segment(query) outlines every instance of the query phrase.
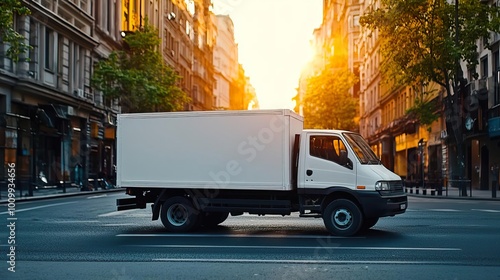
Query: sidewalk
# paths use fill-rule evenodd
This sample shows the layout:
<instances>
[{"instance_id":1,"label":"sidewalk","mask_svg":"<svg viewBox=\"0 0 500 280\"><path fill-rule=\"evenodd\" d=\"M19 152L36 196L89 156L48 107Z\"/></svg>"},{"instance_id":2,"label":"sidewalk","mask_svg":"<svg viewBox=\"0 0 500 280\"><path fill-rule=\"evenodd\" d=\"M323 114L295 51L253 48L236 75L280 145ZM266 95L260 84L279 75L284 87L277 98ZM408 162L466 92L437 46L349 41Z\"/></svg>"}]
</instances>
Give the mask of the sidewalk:
<instances>
[{"instance_id":1,"label":"sidewalk","mask_svg":"<svg viewBox=\"0 0 500 280\"><path fill-rule=\"evenodd\" d=\"M33 190L33 195L29 196L28 190L20 190L16 189L15 194L15 198L16 202L29 201L45 199L57 197L74 196L96 193L95 194L101 193L114 192L125 192L125 189L121 188L113 188L93 190L83 190L79 188L70 186L63 189L62 187L56 188L49 188L43 189ZM8 203L8 191L5 189L0 189L0 204L4 204Z\"/></svg>"},{"instance_id":2,"label":"sidewalk","mask_svg":"<svg viewBox=\"0 0 500 280\"><path fill-rule=\"evenodd\" d=\"M483 190L473 189L467 188L467 195L463 196L460 189L453 187L443 188L441 192L438 192L438 190L427 188L429 189L425 189L421 187L409 187L404 189L408 196L423 197L435 198L448 199L462 199L485 200L500 201L500 190L496 190L496 197L494 198L491 190Z\"/></svg>"}]
</instances>

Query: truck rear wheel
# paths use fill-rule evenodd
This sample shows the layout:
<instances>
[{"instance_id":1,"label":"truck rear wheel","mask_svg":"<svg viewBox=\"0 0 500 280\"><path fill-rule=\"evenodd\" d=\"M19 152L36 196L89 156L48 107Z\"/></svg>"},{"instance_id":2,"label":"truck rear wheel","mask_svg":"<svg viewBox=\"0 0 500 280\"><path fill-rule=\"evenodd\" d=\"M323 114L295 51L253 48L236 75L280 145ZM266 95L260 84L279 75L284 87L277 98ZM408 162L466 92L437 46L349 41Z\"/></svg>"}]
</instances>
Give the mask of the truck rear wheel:
<instances>
[{"instance_id":1,"label":"truck rear wheel","mask_svg":"<svg viewBox=\"0 0 500 280\"><path fill-rule=\"evenodd\" d=\"M184 197L177 196L168 199L163 203L160 214L162 223L167 230L171 232L186 232L191 230L198 225L199 215L199 211L195 210L194 206L190 200Z\"/></svg>"},{"instance_id":2,"label":"truck rear wheel","mask_svg":"<svg viewBox=\"0 0 500 280\"><path fill-rule=\"evenodd\" d=\"M338 199L329 203L323 212L323 219L325 226L332 234L340 236L351 236L357 233L361 227L363 223L363 218L360 210L358 206L353 202L349 200L345 199Z\"/></svg>"}]
</instances>

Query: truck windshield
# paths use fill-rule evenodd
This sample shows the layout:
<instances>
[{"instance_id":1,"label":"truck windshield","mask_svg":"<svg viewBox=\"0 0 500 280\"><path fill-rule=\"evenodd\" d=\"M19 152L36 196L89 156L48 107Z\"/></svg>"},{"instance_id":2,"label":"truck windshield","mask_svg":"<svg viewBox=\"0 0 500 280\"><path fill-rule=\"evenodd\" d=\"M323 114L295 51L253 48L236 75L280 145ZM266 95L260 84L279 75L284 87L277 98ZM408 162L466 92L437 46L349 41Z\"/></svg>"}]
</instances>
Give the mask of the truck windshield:
<instances>
[{"instance_id":1,"label":"truck windshield","mask_svg":"<svg viewBox=\"0 0 500 280\"><path fill-rule=\"evenodd\" d=\"M362 164L381 164L380 160L371 149L365 140L361 135L354 133L342 133L358 158Z\"/></svg>"}]
</instances>

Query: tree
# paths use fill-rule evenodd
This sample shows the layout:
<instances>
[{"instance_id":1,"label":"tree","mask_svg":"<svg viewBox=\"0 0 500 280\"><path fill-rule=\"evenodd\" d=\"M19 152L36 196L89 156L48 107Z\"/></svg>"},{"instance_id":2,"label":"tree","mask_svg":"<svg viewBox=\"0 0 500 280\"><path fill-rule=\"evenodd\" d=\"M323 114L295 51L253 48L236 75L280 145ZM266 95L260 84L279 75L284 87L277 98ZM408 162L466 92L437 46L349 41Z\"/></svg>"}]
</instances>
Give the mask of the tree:
<instances>
[{"instance_id":1,"label":"tree","mask_svg":"<svg viewBox=\"0 0 500 280\"><path fill-rule=\"evenodd\" d=\"M14 61L18 61L20 54L25 52L29 50L29 45L24 43L26 39L14 29L14 14L23 15L27 15L31 12L27 7L23 7L21 1L17 0L2 0L0 3L0 43L4 43L10 45L6 53L7 57L11 58Z\"/></svg>"},{"instance_id":2,"label":"tree","mask_svg":"<svg viewBox=\"0 0 500 280\"><path fill-rule=\"evenodd\" d=\"M146 21L145 25L140 30L126 35L124 39L124 49L112 52L109 57L98 62L91 82L96 89L101 91L106 98L118 99L125 112L153 112L181 110L189 98L177 85L180 78L171 67L166 64L158 50L161 42L156 29Z\"/></svg>"},{"instance_id":3,"label":"tree","mask_svg":"<svg viewBox=\"0 0 500 280\"><path fill-rule=\"evenodd\" d=\"M356 122L358 101L349 93L349 89L356 83L356 76L348 70L347 64L340 62L342 60L337 57L332 60L318 75L310 77L307 82L306 91L302 100L305 124L303 125L307 128L353 130L357 128L357 120Z\"/></svg>"},{"instance_id":4,"label":"tree","mask_svg":"<svg viewBox=\"0 0 500 280\"><path fill-rule=\"evenodd\" d=\"M465 166L463 144L462 108L459 89L464 87L465 81L459 63L462 59L467 63L469 69L476 69L478 61L477 39L489 38L490 32L500 30L499 7L486 5L476 0L456 0L452 2L445 0L381 0L381 8L371 10L360 18L361 25L375 32L379 31L381 54L383 62L381 66L382 75L394 81L396 85L415 85L426 86L433 82L442 86L446 92L446 109L447 126L453 130L453 135L457 148L457 165L454 171L462 176ZM417 107L414 111L433 113L424 102L417 102Z\"/></svg>"}]
</instances>

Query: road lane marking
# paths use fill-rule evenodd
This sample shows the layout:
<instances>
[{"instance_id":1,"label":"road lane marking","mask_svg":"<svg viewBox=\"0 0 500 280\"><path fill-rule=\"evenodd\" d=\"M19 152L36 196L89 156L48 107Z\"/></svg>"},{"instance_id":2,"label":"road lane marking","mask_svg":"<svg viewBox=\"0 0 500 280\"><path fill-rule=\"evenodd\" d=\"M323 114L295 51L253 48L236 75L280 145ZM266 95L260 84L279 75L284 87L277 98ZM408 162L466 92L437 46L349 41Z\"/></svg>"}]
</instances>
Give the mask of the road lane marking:
<instances>
[{"instance_id":1,"label":"road lane marking","mask_svg":"<svg viewBox=\"0 0 500 280\"><path fill-rule=\"evenodd\" d=\"M15 212L16 213L28 211L44 208L56 206L64 205L68 204L77 203L76 201L74 202L70 202L56 203L48 205L44 205L35 207L20 209L16 209ZM0 212L0 215L2 215L10 213L10 211L5 211L7 212Z\"/></svg>"},{"instance_id":2,"label":"road lane marking","mask_svg":"<svg viewBox=\"0 0 500 280\"><path fill-rule=\"evenodd\" d=\"M82 220L76 221L78 220L73 221L69 221L70 220L66 221L45 221L49 223L63 224L82 223L98 223L101 221L91 220Z\"/></svg>"},{"instance_id":3,"label":"road lane marking","mask_svg":"<svg viewBox=\"0 0 500 280\"><path fill-rule=\"evenodd\" d=\"M232 234L177 234L165 233L163 234L117 234L116 237L193 237L197 238L198 237L233 238L280 238L311 239L325 238L332 239L364 239L367 237L360 236L356 237L329 236L331 235L292 235L280 234L266 235L244 234L240 234L236 233Z\"/></svg>"},{"instance_id":4,"label":"road lane marking","mask_svg":"<svg viewBox=\"0 0 500 280\"><path fill-rule=\"evenodd\" d=\"M349 247L327 246L252 246L230 245L165 245L161 244L153 245L144 245L134 244L132 245L124 245L127 247L136 247L159 248L177 248L182 249L187 248L191 249L202 248L204 249L209 248L213 249L217 248L228 249L309 249L336 250L382 250L387 251L391 250L398 251L463 251L459 248L445 248L429 247L425 248L413 247Z\"/></svg>"},{"instance_id":5,"label":"road lane marking","mask_svg":"<svg viewBox=\"0 0 500 280\"><path fill-rule=\"evenodd\" d=\"M492 213L500 213L500 210L483 209L482 209L470 209L473 211L478 211Z\"/></svg>"},{"instance_id":6,"label":"road lane marking","mask_svg":"<svg viewBox=\"0 0 500 280\"><path fill-rule=\"evenodd\" d=\"M139 209L130 209L132 210L115 211L103 214L98 215L98 217L108 217L113 216L122 215L134 212L138 210Z\"/></svg>"},{"instance_id":7,"label":"road lane marking","mask_svg":"<svg viewBox=\"0 0 500 280\"><path fill-rule=\"evenodd\" d=\"M133 226L138 224L128 223L123 223L121 224L103 224L102 226L114 227L115 226Z\"/></svg>"},{"instance_id":8,"label":"road lane marking","mask_svg":"<svg viewBox=\"0 0 500 280\"><path fill-rule=\"evenodd\" d=\"M107 194L101 194L103 195L98 195L87 197L87 199L93 199L98 198L107 197Z\"/></svg>"},{"instance_id":9,"label":"road lane marking","mask_svg":"<svg viewBox=\"0 0 500 280\"><path fill-rule=\"evenodd\" d=\"M444 212L460 212L460 210L452 209L426 209L429 211Z\"/></svg>"},{"instance_id":10,"label":"road lane marking","mask_svg":"<svg viewBox=\"0 0 500 280\"><path fill-rule=\"evenodd\" d=\"M164 262L191 262L214 263L270 263L274 264L278 263L289 264L391 264L404 264L427 265L431 265L454 264L454 262L432 261L399 261L395 260L389 261L375 261L371 260L361 261L337 260L288 260L284 259L278 260L247 259L187 259L161 258L156 258L151 261Z\"/></svg>"}]
</instances>

